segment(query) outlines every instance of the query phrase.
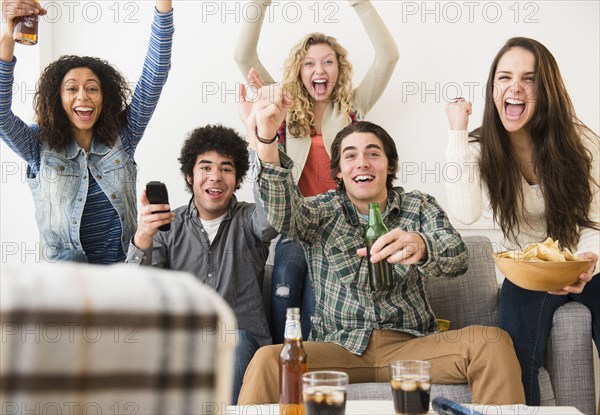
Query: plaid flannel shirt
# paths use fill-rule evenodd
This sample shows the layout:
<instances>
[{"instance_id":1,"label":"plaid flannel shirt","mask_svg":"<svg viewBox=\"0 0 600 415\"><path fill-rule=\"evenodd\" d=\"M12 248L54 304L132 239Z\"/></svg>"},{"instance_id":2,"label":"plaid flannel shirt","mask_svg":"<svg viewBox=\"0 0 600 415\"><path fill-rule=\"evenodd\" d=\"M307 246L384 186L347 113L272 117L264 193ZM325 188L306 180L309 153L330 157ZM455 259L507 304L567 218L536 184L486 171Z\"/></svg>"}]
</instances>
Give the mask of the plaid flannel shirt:
<instances>
[{"instance_id":1,"label":"plaid flannel shirt","mask_svg":"<svg viewBox=\"0 0 600 415\"><path fill-rule=\"evenodd\" d=\"M331 342L342 346L351 352L360 355L367 348L372 329L388 329L406 332L419 337L437 331L437 324L432 310L428 303L425 282L425 277L456 276L466 271L468 263L468 252L461 238L433 197L418 191L407 193L397 186L388 192L387 214L384 221L388 229L399 228L409 232L419 232L427 246L428 258L425 262L410 266L394 264L393 277L396 285L390 290L375 293L370 290L367 262L356 254L356 250L364 246L364 228L366 221L360 218L345 192L332 191L305 199L293 181L291 173L292 161L280 151L281 166L255 163L255 191L261 200L270 223L285 236L302 242L310 269L317 305L312 319L313 327L311 334L313 340Z\"/></svg>"}]
</instances>

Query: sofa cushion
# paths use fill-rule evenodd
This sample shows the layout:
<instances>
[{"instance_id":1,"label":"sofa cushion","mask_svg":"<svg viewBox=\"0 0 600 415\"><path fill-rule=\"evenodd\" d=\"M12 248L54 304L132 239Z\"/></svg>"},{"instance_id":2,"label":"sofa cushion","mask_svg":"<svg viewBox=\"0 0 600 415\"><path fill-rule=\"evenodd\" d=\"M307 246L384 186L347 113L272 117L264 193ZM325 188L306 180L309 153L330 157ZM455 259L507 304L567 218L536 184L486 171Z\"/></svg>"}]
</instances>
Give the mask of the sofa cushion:
<instances>
[{"instance_id":1,"label":"sofa cushion","mask_svg":"<svg viewBox=\"0 0 600 415\"><path fill-rule=\"evenodd\" d=\"M492 254L492 245L488 238L480 236L471 236L462 238L469 249L469 269L465 274L451 278L428 278L427 285L428 299L437 318L445 319L451 321L450 330L459 329L471 325L479 325L498 326L498 286Z\"/></svg>"}]
</instances>

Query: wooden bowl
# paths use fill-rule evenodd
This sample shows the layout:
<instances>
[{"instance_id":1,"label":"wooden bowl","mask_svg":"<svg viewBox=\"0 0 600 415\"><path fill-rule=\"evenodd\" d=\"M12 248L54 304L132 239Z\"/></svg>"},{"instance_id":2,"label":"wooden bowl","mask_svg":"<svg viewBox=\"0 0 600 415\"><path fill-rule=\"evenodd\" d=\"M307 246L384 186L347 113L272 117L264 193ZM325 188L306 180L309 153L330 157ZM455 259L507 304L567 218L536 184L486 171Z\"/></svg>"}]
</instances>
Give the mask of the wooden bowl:
<instances>
[{"instance_id":1,"label":"wooden bowl","mask_svg":"<svg viewBox=\"0 0 600 415\"><path fill-rule=\"evenodd\" d=\"M532 261L526 261L509 258L500 258L494 253L494 259L497 267L511 282L520 287L528 290L539 291L556 291L561 289L566 286L571 285L578 281L579 275L584 272L589 268L590 264L589 260L568 261L564 262Z\"/></svg>"}]
</instances>

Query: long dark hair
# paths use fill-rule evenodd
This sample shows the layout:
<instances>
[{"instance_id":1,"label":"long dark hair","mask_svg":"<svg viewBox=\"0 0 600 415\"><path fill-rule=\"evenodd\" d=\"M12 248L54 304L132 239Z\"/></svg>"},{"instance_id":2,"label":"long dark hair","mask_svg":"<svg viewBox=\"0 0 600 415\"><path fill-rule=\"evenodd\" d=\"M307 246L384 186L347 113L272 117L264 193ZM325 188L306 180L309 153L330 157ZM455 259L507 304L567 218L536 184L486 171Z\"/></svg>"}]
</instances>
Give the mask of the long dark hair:
<instances>
[{"instance_id":1,"label":"long dark hair","mask_svg":"<svg viewBox=\"0 0 600 415\"><path fill-rule=\"evenodd\" d=\"M34 99L36 119L40 128L40 138L48 143L52 149L62 149L73 140L73 128L62 106L61 97L61 87L64 77L73 68L88 68L98 77L103 97L102 111L94 127L94 139L109 146L113 145L126 121L126 110L131 91L126 81L119 71L106 61L93 57L69 55L61 57L46 68L41 75Z\"/></svg>"},{"instance_id":2,"label":"long dark hair","mask_svg":"<svg viewBox=\"0 0 600 415\"><path fill-rule=\"evenodd\" d=\"M575 248L579 239L578 231L580 226L598 229L598 224L591 220L589 212L593 197L593 186L599 186L592 176L592 155L583 144L580 134L584 131L597 138L593 133L578 120L555 59L548 49L536 40L522 37L516 37L508 40L495 57L490 69L486 90L486 98L482 126L470 134L481 144L480 168L482 180L486 184L495 221L499 224L505 236L514 243L519 232L519 215L527 221L524 203L521 172L516 160L512 155L509 135L503 126L496 108L494 98L495 87L494 81L498 63L502 56L514 47L521 47L531 52L535 58L535 86L537 93L537 105L529 126L533 145L533 157L534 171L540 181L540 188L544 196L548 236L558 240L563 247Z\"/></svg>"}]
</instances>

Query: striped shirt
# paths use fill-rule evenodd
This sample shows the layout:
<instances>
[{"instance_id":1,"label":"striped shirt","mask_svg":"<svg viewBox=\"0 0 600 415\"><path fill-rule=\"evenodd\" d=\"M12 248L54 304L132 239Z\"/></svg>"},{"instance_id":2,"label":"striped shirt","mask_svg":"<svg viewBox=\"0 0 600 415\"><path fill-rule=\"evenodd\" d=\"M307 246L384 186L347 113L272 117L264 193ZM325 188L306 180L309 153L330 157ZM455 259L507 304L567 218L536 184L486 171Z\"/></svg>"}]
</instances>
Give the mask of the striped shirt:
<instances>
[{"instance_id":1,"label":"striped shirt","mask_svg":"<svg viewBox=\"0 0 600 415\"><path fill-rule=\"evenodd\" d=\"M118 212L112 206L109 199L97 183L92 174L88 174L89 182L87 197L81 220L80 235L80 241L89 263L104 264L109 264L124 261L126 256L124 251L120 242L122 229Z\"/></svg>"},{"instance_id":2,"label":"striped shirt","mask_svg":"<svg viewBox=\"0 0 600 415\"><path fill-rule=\"evenodd\" d=\"M357 215L356 209L345 193L334 190L313 197L303 198L291 175L292 161L280 151L282 167L257 163L254 168L257 175L256 188L270 223L284 235L302 242L311 273L317 303L311 336L314 340L331 342L342 346L351 352L359 355L367 348L372 329L390 329L421 336L434 332L437 328L434 314L428 303L425 282L426 277L456 276L467 271L468 253L459 234L451 225L446 215L433 197L418 191L406 193L399 186L388 191L388 213L383 221L389 229L400 228L409 232L419 232L427 247L428 258L425 262L409 266L395 263L393 274L395 285L391 290L373 293L369 286L367 262L356 254L357 249L363 247L365 221Z\"/></svg>"}]
</instances>

